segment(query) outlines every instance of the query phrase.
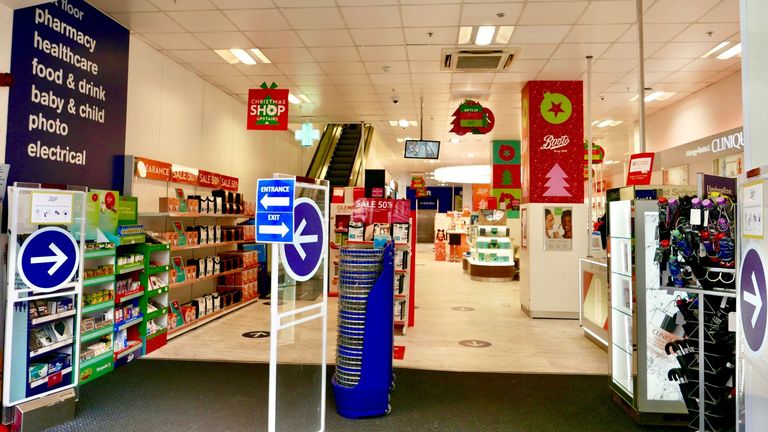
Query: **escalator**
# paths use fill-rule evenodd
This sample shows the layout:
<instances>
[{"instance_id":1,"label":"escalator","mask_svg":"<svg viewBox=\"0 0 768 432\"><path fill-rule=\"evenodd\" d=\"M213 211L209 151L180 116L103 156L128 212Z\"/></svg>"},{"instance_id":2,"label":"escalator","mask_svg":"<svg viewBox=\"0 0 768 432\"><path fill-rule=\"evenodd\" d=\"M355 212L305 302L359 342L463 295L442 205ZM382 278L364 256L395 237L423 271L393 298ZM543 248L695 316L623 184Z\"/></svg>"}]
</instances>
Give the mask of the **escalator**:
<instances>
[{"instance_id":1,"label":"escalator","mask_svg":"<svg viewBox=\"0 0 768 432\"><path fill-rule=\"evenodd\" d=\"M307 177L324 179L329 181L332 187L358 186L362 185L365 168L365 163L373 133L373 126L360 123L354 124L327 124L307 173Z\"/></svg>"}]
</instances>

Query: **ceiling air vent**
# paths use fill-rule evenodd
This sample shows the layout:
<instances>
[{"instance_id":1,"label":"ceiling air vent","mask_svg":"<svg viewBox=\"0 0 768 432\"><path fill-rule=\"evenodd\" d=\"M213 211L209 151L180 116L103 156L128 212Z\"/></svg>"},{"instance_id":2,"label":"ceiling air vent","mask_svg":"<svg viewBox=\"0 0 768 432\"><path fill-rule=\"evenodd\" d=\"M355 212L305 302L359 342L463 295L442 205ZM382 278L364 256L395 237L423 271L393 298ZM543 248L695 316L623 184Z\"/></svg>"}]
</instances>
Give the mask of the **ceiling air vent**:
<instances>
[{"instance_id":1,"label":"ceiling air vent","mask_svg":"<svg viewBox=\"0 0 768 432\"><path fill-rule=\"evenodd\" d=\"M441 69L444 70L473 72L492 71L501 72L509 69L514 61L515 53L513 50L505 49L487 49L467 50L445 49L442 52L442 58Z\"/></svg>"}]
</instances>

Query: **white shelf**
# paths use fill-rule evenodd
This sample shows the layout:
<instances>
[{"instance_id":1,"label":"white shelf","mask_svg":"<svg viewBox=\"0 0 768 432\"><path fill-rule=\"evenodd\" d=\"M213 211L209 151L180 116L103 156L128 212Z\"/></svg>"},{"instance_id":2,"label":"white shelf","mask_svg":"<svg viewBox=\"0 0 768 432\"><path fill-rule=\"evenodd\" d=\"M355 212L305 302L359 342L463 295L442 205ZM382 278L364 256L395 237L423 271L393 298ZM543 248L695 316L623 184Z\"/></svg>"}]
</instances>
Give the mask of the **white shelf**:
<instances>
[{"instance_id":1,"label":"white shelf","mask_svg":"<svg viewBox=\"0 0 768 432\"><path fill-rule=\"evenodd\" d=\"M31 320L31 323L33 326L53 321L64 318L70 317L75 315L77 311L73 309L59 313L36 318Z\"/></svg>"},{"instance_id":2,"label":"white shelf","mask_svg":"<svg viewBox=\"0 0 768 432\"><path fill-rule=\"evenodd\" d=\"M512 251L511 249L495 248L476 248L474 252L490 253L507 252L511 253Z\"/></svg>"},{"instance_id":3,"label":"white shelf","mask_svg":"<svg viewBox=\"0 0 768 432\"><path fill-rule=\"evenodd\" d=\"M41 378L31 383L30 384L30 388L35 388L39 386L48 382L49 378L49 376L45 376L47 377ZM56 373L63 375L67 374L73 371L71 366L69 367L64 369Z\"/></svg>"},{"instance_id":4,"label":"white shelf","mask_svg":"<svg viewBox=\"0 0 768 432\"><path fill-rule=\"evenodd\" d=\"M511 239L507 236L483 236L477 235L479 236L475 236L475 239L484 239L495 240L501 243L511 243Z\"/></svg>"},{"instance_id":5,"label":"white shelf","mask_svg":"<svg viewBox=\"0 0 768 432\"><path fill-rule=\"evenodd\" d=\"M475 259L469 256L468 260L472 265L485 266L515 266L515 263L513 261L507 262L490 262L480 261Z\"/></svg>"},{"instance_id":6,"label":"white shelf","mask_svg":"<svg viewBox=\"0 0 768 432\"><path fill-rule=\"evenodd\" d=\"M74 342L74 338L69 337L69 339L49 345L33 351L29 352L29 358L31 358L42 354L47 353L66 346L70 345Z\"/></svg>"}]
</instances>

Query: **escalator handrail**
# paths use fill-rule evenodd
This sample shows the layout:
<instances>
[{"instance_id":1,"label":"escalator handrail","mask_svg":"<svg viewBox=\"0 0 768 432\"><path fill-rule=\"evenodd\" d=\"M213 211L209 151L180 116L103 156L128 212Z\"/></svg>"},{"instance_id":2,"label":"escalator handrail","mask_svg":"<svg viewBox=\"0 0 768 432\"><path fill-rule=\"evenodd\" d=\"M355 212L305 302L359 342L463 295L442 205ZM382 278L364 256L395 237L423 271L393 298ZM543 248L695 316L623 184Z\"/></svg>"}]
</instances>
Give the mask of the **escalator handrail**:
<instances>
[{"instance_id":1,"label":"escalator handrail","mask_svg":"<svg viewBox=\"0 0 768 432\"><path fill-rule=\"evenodd\" d=\"M362 127L359 144L358 144L353 164L353 168L350 174L350 179L349 186L360 186L364 180L363 175L364 175L366 162L368 155L373 133L373 127L369 124L363 124Z\"/></svg>"},{"instance_id":2,"label":"escalator handrail","mask_svg":"<svg viewBox=\"0 0 768 432\"><path fill-rule=\"evenodd\" d=\"M311 162L308 168L306 177L324 179L330 164L331 159L343 130L343 125L337 124L327 124L323 133Z\"/></svg>"}]
</instances>

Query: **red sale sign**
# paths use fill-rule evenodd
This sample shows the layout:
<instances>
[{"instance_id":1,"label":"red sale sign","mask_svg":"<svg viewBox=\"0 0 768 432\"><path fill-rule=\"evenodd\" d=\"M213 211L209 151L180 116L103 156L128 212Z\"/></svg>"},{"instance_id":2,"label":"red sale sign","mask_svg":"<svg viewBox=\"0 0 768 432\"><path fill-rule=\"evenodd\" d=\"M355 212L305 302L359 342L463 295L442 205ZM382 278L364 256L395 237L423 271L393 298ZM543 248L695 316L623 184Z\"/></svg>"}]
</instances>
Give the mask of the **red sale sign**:
<instances>
[{"instance_id":1,"label":"red sale sign","mask_svg":"<svg viewBox=\"0 0 768 432\"><path fill-rule=\"evenodd\" d=\"M288 126L288 111L289 104L288 99L289 89L278 89L275 83L268 87L264 82L260 89L249 89L248 99L247 130L287 130Z\"/></svg>"},{"instance_id":2,"label":"red sale sign","mask_svg":"<svg viewBox=\"0 0 768 432\"><path fill-rule=\"evenodd\" d=\"M403 200L372 198L360 198L355 201L354 208L351 220L355 222L361 222L367 225L374 223L404 223L409 221L410 213L410 202L407 200Z\"/></svg>"},{"instance_id":3,"label":"red sale sign","mask_svg":"<svg viewBox=\"0 0 768 432\"><path fill-rule=\"evenodd\" d=\"M583 86L581 81L529 81L522 90L523 122L522 151L522 168L523 198L525 202L538 203L584 203L583 170Z\"/></svg>"},{"instance_id":4,"label":"red sale sign","mask_svg":"<svg viewBox=\"0 0 768 432\"><path fill-rule=\"evenodd\" d=\"M654 153L640 153L631 155L630 160L626 184L627 186L638 185L650 185L654 158Z\"/></svg>"}]
</instances>

